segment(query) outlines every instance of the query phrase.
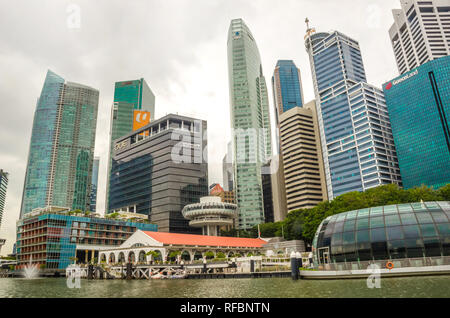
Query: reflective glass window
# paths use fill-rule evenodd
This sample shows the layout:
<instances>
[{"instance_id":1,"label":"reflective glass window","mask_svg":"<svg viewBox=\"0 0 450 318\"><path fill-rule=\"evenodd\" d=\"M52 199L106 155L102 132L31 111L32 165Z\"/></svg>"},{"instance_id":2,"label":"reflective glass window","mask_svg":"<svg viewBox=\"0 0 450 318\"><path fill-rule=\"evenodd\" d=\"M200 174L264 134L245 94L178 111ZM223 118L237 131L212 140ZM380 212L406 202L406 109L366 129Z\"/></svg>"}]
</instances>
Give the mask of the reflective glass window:
<instances>
[{"instance_id":1,"label":"reflective glass window","mask_svg":"<svg viewBox=\"0 0 450 318\"><path fill-rule=\"evenodd\" d=\"M342 233L335 233L334 235L333 233L332 240L332 245L342 245Z\"/></svg>"},{"instance_id":2,"label":"reflective glass window","mask_svg":"<svg viewBox=\"0 0 450 318\"><path fill-rule=\"evenodd\" d=\"M358 218L363 218L369 216L369 210L368 208L366 209L362 209L358 211Z\"/></svg>"},{"instance_id":3,"label":"reflective glass window","mask_svg":"<svg viewBox=\"0 0 450 318\"><path fill-rule=\"evenodd\" d=\"M450 237L450 223L439 223L441 224L436 224L436 225L441 237Z\"/></svg>"},{"instance_id":4,"label":"reflective glass window","mask_svg":"<svg viewBox=\"0 0 450 318\"><path fill-rule=\"evenodd\" d=\"M424 245L425 255L426 257L441 256L441 249L440 242L438 237L428 237L423 239Z\"/></svg>"},{"instance_id":5,"label":"reflective glass window","mask_svg":"<svg viewBox=\"0 0 450 318\"><path fill-rule=\"evenodd\" d=\"M433 223L433 220L430 213L426 212L422 213L417 213L416 216L418 220L418 222L422 224L427 223Z\"/></svg>"},{"instance_id":6,"label":"reflective glass window","mask_svg":"<svg viewBox=\"0 0 450 318\"><path fill-rule=\"evenodd\" d=\"M395 205L391 205L389 206L385 206L384 208L384 212L385 216L387 214L393 214L398 212L397 210L397 206Z\"/></svg>"},{"instance_id":7,"label":"reflective glass window","mask_svg":"<svg viewBox=\"0 0 450 318\"><path fill-rule=\"evenodd\" d=\"M424 237L434 237L438 236L437 232L435 228L434 224L421 224L420 226L423 238Z\"/></svg>"},{"instance_id":8,"label":"reflective glass window","mask_svg":"<svg viewBox=\"0 0 450 318\"><path fill-rule=\"evenodd\" d=\"M385 216L386 227L387 226L394 226L402 224L400 222L399 215L397 214L391 214L393 215L389 215Z\"/></svg>"},{"instance_id":9,"label":"reflective glass window","mask_svg":"<svg viewBox=\"0 0 450 318\"><path fill-rule=\"evenodd\" d=\"M399 214L400 213L414 212L413 211L413 210L410 204L402 204L398 205Z\"/></svg>"},{"instance_id":10,"label":"reflective glass window","mask_svg":"<svg viewBox=\"0 0 450 318\"><path fill-rule=\"evenodd\" d=\"M371 217L370 220L370 228L384 227L384 220L383 216L379 216L377 217Z\"/></svg>"},{"instance_id":11,"label":"reflective glass window","mask_svg":"<svg viewBox=\"0 0 450 318\"><path fill-rule=\"evenodd\" d=\"M405 244L403 240L398 240L394 241L389 241L388 244L388 250L391 258L394 259L406 258L406 251Z\"/></svg>"},{"instance_id":12,"label":"reflective glass window","mask_svg":"<svg viewBox=\"0 0 450 318\"><path fill-rule=\"evenodd\" d=\"M355 232L351 231L353 232L344 232L343 235L343 244L350 244L350 243L354 244L355 242Z\"/></svg>"},{"instance_id":13,"label":"reflective glass window","mask_svg":"<svg viewBox=\"0 0 450 318\"><path fill-rule=\"evenodd\" d=\"M356 217L358 213L358 211L356 210L354 211L352 211L348 213L347 214L346 220L350 220L356 218Z\"/></svg>"},{"instance_id":14,"label":"reflective glass window","mask_svg":"<svg viewBox=\"0 0 450 318\"><path fill-rule=\"evenodd\" d=\"M368 229L369 227L369 219L367 218L359 219L358 217L357 222L357 224L356 229L359 230L364 229Z\"/></svg>"},{"instance_id":15,"label":"reflective glass window","mask_svg":"<svg viewBox=\"0 0 450 318\"><path fill-rule=\"evenodd\" d=\"M393 227L387 227L386 230L389 241L402 239L404 238L403 231L401 226L397 226Z\"/></svg>"},{"instance_id":16,"label":"reflective glass window","mask_svg":"<svg viewBox=\"0 0 450 318\"><path fill-rule=\"evenodd\" d=\"M432 212L431 214L433 218L436 223L444 223L449 222L445 214L446 213L440 212Z\"/></svg>"},{"instance_id":17,"label":"reflective glass window","mask_svg":"<svg viewBox=\"0 0 450 318\"><path fill-rule=\"evenodd\" d=\"M343 226L344 222L339 222L335 223L334 231L335 233L342 232L343 230Z\"/></svg>"},{"instance_id":18,"label":"reflective glass window","mask_svg":"<svg viewBox=\"0 0 450 318\"><path fill-rule=\"evenodd\" d=\"M383 213L383 208L382 206L380 207L374 207L370 209L370 216L375 216L382 215Z\"/></svg>"},{"instance_id":19,"label":"reflective glass window","mask_svg":"<svg viewBox=\"0 0 450 318\"><path fill-rule=\"evenodd\" d=\"M371 242L375 242L386 241L386 237L385 228L375 228L377 229L372 229L370 230L371 234Z\"/></svg>"},{"instance_id":20,"label":"reflective glass window","mask_svg":"<svg viewBox=\"0 0 450 318\"><path fill-rule=\"evenodd\" d=\"M355 219L349 220L348 221L348 217L347 220L344 225L344 232L349 231L354 231L356 221Z\"/></svg>"},{"instance_id":21,"label":"reflective glass window","mask_svg":"<svg viewBox=\"0 0 450 318\"><path fill-rule=\"evenodd\" d=\"M356 238L358 243L370 242L369 241L369 231L367 230L363 230L361 231L357 231L356 234Z\"/></svg>"},{"instance_id":22,"label":"reflective glass window","mask_svg":"<svg viewBox=\"0 0 450 318\"><path fill-rule=\"evenodd\" d=\"M379 242L373 242L371 243L372 247L372 252L374 259L379 260L383 259L387 259L389 258L387 250L387 242L385 241L381 241Z\"/></svg>"},{"instance_id":23,"label":"reflective glass window","mask_svg":"<svg viewBox=\"0 0 450 318\"><path fill-rule=\"evenodd\" d=\"M403 226L404 234L405 234L405 238L409 239L412 238L419 238L420 236L419 227L416 225L409 225L407 226Z\"/></svg>"},{"instance_id":24,"label":"reflective glass window","mask_svg":"<svg viewBox=\"0 0 450 318\"><path fill-rule=\"evenodd\" d=\"M405 245L407 249L407 257L412 258L416 258L423 257L423 243L421 239L405 239Z\"/></svg>"},{"instance_id":25,"label":"reflective glass window","mask_svg":"<svg viewBox=\"0 0 450 318\"><path fill-rule=\"evenodd\" d=\"M411 213L403 213L405 214L400 214L402 224L405 225L417 224L417 220L416 219L415 214Z\"/></svg>"},{"instance_id":26,"label":"reflective glass window","mask_svg":"<svg viewBox=\"0 0 450 318\"><path fill-rule=\"evenodd\" d=\"M411 206L412 206L414 211L416 212L427 211L427 209L424 203L412 203Z\"/></svg>"},{"instance_id":27,"label":"reflective glass window","mask_svg":"<svg viewBox=\"0 0 450 318\"><path fill-rule=\"evenodd\" d=\"M357 251L359 260L361 261L365 261L372 260L371 244L368 242L366 243L357 243L356 248L357 246Z\"/></svg>"}]
</instances>

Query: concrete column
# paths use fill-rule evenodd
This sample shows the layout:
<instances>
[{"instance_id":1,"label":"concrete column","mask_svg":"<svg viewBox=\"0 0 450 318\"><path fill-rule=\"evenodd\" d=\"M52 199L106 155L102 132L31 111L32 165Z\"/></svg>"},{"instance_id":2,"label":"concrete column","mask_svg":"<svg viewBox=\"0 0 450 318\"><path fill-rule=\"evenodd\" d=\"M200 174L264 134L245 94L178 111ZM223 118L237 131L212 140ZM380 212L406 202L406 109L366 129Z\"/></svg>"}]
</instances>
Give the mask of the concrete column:
<instances>
[{"instance_id":1,"label":"concrete column","mask_svg":"<svg viewBox=\"0 0 450 318\"><path fill-rule=\"evenodd\" d=\"M89 251L87 250L85 250L85 263L88 263L88 255Z\"/></svg>"}]
</instances>

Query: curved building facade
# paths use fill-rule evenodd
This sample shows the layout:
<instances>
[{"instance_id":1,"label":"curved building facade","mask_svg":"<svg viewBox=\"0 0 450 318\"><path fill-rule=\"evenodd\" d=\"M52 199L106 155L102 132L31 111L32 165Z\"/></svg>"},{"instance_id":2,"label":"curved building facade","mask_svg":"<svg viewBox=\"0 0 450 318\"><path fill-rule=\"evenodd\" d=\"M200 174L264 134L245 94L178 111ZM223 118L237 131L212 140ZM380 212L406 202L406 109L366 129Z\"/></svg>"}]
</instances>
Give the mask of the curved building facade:
<instances>
[{"instance_id":1,"label":"curved building facade","mask_svg":"<svg viewBox=\"0 0 450 318\"><path fill-rule=\"evenodd\" d=\"M423 266L431 262L436 265L441 265L450 261L450 201L444 202L423 202L374 207L337 214L326 218L319 226L313 242L314 265L319 267L324 266L325 268L340 264L337 269L343 268L343 263L350 264L349 269L365 269L364 264L375 261L393 261L396 266Z\"/></svg>"},{"instance_id":2,"label":"curved building facade","mask_svg":"<svg viewBox=\"0 0 450 318\"><path fill-rule=\"evenodd\" d=\"M220 228L225 226L228 227L233 227L234 219L237 218L237 205L230 203L222 202L221 198L216 196L210 196L200 198L200 203L196 203L185 206L182 211L183 216L190 221L188 226L195 227L202 227L202 235L219 236L220 234Z\"/></svg>"}]
</instances>

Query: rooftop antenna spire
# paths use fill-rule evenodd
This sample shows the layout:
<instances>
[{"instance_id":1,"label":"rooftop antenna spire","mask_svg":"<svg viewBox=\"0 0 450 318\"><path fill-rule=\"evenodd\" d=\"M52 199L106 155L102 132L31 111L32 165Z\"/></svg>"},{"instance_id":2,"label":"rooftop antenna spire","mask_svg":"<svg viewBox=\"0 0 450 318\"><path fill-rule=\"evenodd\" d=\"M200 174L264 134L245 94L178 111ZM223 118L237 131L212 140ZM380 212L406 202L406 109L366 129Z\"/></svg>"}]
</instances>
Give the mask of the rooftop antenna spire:
<instances>
[{"instance_id":1,"label":"rooftop antenna spire","mask_svg":"<svg viewBox=\"0 0 450 318\"><path fill-rule=\"evenodd\" d=\"M305 22L307 26L307 31L309 31L310 30L309 23L310 22L308 18L309 17L306 17Z\"/></svg>"}]
</instances>

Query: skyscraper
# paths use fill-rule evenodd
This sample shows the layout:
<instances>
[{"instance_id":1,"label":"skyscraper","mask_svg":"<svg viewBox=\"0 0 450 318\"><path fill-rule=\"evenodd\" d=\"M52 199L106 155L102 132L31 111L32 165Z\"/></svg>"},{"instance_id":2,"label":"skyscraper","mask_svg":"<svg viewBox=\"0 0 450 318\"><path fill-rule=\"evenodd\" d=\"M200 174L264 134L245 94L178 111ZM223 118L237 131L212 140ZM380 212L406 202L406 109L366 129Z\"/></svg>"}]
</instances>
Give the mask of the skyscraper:
<instances>
[{"instance_id":1,"label":"skyscraper","mask_svg":"<svg viewBox=\"0 0 450 318\"><path fill-rule=\"evenodd\" d=\"M284 170L282 184L286 195L280 199L286 201L287 208L288 212L298 209L312 208L321 202L327 200L327 193L320 140L319 129L317 122L316 107L315 101L311 101L302 107L294 107L280 115L280 147Z\"/></svg>"},{"instance_id":2,"label":"skyscraper","mask_svg":"<svg viewBox=\"0 0 450 318\"><path fill-rule=\"evenodd\" d=\"M400 75L432 60L450 54L450 5L448 0L431 0L427 1L409 0L400 1L402 9L393 9L394 23L389 31L391 41Z\"/></svg>"},{"instance_id":3,"label":"skyscraper","mask_svg":"<svg viewBox=\"0 0 450 318\"><path fill-rule=\"evenodd\" d=\"M423 184L434 187L436 189L450 183L450 55L429 62L388 82L383 85L390 117L394 139L397 151L400 170L404 187L408 189Z\"/></svg>"},{"instance_id":4,"label":"skyscraper","mask_svg":"<svg viewBox=\"0 0 450 318\"><path fill-rule=\"evenodd\" d=\"M272 79L272 84L274 100L275 117L275 121L277 128L279 125L279 116L283 113L296 106L300 107L304 105L304 100L302 88L302 84L300 75L300 71L292 60L278 60L274 72Z\"/></svg>"},{"instance_id":5,"label":"skyscraper","mask_svg":"<svg viewBox=\"0 0 450 318\"><path fill-rule=\"evenodd\" d=\"M232 142L227 143L227 152L224 157L222 161L223 183L223 187L225 191L233 191L234 188L233 183L233 171L234 173L232 161L233 163L232 146Z\"/></svg>"},{"instance_id":6,"label":"skyscraper","mask_svg":"<svg viewBox=\"0 0 450 318\"><path fill-rule=\"evenodd\" d=\"M255 40L249 29L242 19L235 19L231 21L228 33L228 58L229 80L231 125L233 132L233 155L234 181L236 199L239 210L239 218L238 227L242 230L264 222L264 211L261 168L272 155L269 107L266 82L262 72L261 60Z\"/></svg>"},{"instance_id":7,"label":"skyscraper","mask_svg":"<svg viewBox=\"0 0 450 318\"><path fill-rule=\"evenodd\" d=\"M392 133L383 92L374 86L367 84L365 72L358 42L339 32L326 33L322 32L316 33L314 29L309 28L305 37L306 49L309 55L315 91L317 111L321 140L328 194L329 200L350 191L362 191L383 184L394 183L401 184L401 181Z\"/></svg>"},{"instance_id":8,"label":"skyscraper","mask_svg":"<svg viewBox=\"0 0 450 318\"><path fill-rule=\"evenodd\" d=\"M0 227L1 229L2 217L3 219L4 208L6 200L6 194L8 182L8 173L0 169Z\"/></svg>"},{"instance_id":9,"label":"skyscraper","mask_svg":"<svg viewBox=\"0 0 450 318\"><path fill-rule=\"evenodd\" d=\"M207 129L206 121L178 115L169 114L147 125L116 140L112 165L110 183L109 212L125 211L148 215L151 222L158 225L158 231L179 233L198 232L198 229L191 228L188 221L182 216L181 212L185 205L199 202L200 198L208 195L208 169L207 160L204 156L203 151L207 145L207 140L203 138ZM178 140L177 137L182 137L182 141Z\"/></svg>"},{"instance_id":10,"label":"skyscraper","mask_svg":"<svg viewBox=\"0 0 450 318\"><path fill-rule=\"evenodd\" d=\"M100 158L99 157L95 157L93 163L92 177L91 188L91 196L90 207L90 211L95 212L96 212L97 194L98 184L98 180L99 168Z\"/></svg>"},{"instance_id":11,"label":"skyscraper","mask_svg":"<svg viewBox=\"0 0 450 318\"><path fill-rule=\"evenodd\" d=\"M90 87L66 81L52 71L48 71L40 97L35 112L23 193L21 212L21 217L34 209L49 206L57 206L85 210L89 210L90 192L98 107L99 91Z\"/></svg>"},{"instance_id":12,"label":"skyscraper","mask_svg":"<svg viewBox=\"0 0 450 318\"><path fill-rule=\"evenodd\" d=\"M107 178L106 205L109 201L109 180L111 169L113 150L115 140L128 134L134 130L136 120L135 120L140 111L145 111L151 113L147 123L155 119L155 96L143 78L137 80L115 82L114 101L112 106L111 115L110 144L110 156L108 162ZM108 211L108 206L106 206L106 211ZM138 125L139 127L143 125Z\"/></svg>"}]
</instances>

